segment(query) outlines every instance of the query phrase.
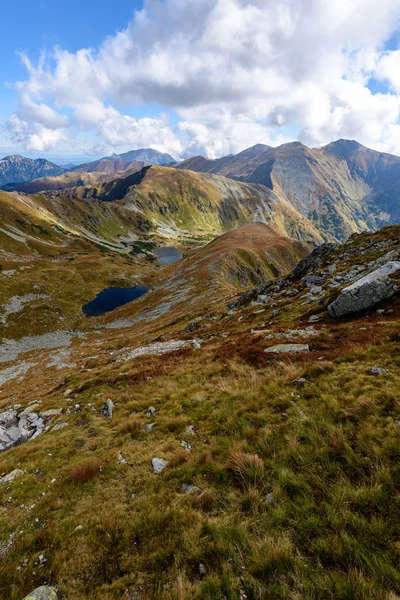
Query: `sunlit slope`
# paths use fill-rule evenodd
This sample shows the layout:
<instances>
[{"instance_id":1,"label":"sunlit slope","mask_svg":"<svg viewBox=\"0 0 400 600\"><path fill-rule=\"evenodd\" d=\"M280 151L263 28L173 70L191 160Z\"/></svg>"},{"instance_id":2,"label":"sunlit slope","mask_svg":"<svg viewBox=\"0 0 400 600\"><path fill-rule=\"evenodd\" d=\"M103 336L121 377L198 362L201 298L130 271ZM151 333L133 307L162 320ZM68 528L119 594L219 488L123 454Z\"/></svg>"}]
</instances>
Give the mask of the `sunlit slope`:
<instances>
[{"instance_id":1,"label":"sunlit slope","mask_svg":"<svg viewBox=\"0 0 400 600\"><path fill-rule=\"evenodd\" d=\"M230 178L264 185L273 190L279 198L288 202L303 215L309 219L321 233L333 236L339 240L346 239L351 233L366 230L375 230L385 224L398 223L400 219L400 157L371 150L354 141L348 140L339 140L321 148L309 148L299 142L284 144L276 148L258 145L248 149L236 155L210 160L200 157L193 157L179 164L176 168L219 174Z\"/></svg>"},{"instance_id":2,"label":"sunlit slope","mask_svg":"<svg viewBox=\"0 0 400 600\"><path fill-rule=\"evenodd\" d=\"M161 234L174 237L197 234L201 236L214 236L230 230L236 226L256 222L261 222L290 237L319 243L323 237L310 222L284 200L280 200L273 192L262 185L254 185L235 181L222 177L165 167L153 166L144 168L139 172L91 187L78 187L51 195L52 199L63 197L69 201L77 199L96 200L119 205L145 219L148 230Z\"/></svg>"}]
</instances>

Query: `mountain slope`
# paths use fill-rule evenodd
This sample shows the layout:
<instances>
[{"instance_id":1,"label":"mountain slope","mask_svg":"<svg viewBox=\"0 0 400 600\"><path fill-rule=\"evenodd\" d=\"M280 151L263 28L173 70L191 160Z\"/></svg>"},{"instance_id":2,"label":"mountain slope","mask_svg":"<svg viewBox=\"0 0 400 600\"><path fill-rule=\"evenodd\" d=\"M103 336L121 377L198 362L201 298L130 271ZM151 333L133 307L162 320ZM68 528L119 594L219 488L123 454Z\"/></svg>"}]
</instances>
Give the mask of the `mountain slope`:
<instances>
[{"instance_id":1,"label":"mountain slope","mask_svg":"<svg viewBox=\"0 0 400 600\"><path fill-rule=\"evenodd\" d=\"M238 182L222 177L165 167L151 166L125 176L123 172L119 177L92 187L78 187L48 194L50 198L82 199L116 203L146 220L148 229L163 235L182 238L199 234L200 238L209 239L238 226L254 222L262 222L270 225L276 230L290 237L318 243L323 238L308 220L303 217L287 202L278 198L272 191L261 185L254 185Z\"/></svg>"},{"instance_id":2,"label":"mountain slope","mask_svg":"<svg viewBox=\"0 0 400 600\"><path fill-rule=\"evenodd\" d=\"M47 177L59 175L64 172L64 169L53 163L44 159L31 159L18 155L9 155L0 160L0 186L10 183L16 183L23 182L41 177Z\"/></svg>"},{"instance_id":3,"label":"mountain slope","mask_svg":"<svg viewBox=\"0 0 400 600\"><path fill-rule=\"evenodd\" d=\"M273 190L279 198L285 199L304 216L310 219L321 232L326 232L340 240L357 231L377 229L384 224L400 222L400 158L368 149L353 141L339 140L325 147L311 149L298 142L285 144L276 148L266 148L261 153L246 155L246 151L232 157L210 161L203 159L191 159L179 164L177 168L192 169L196 171L206 172L210 171L247 182L262 184Z\"/></svg>"},{"instance_id":4,"label":"mountain slope","mask_svg":"<svg viewBox=\"0 0 400 600\"><path fill-rule=\"evenodd\" d=\"M30 335L28 339L2 340L0 347L0 423L25 425L29 430L21 442L0 454L0 476L15 474L0 483L0 544L1 554L0 587L4 597L18 600L40 585L55 585L65 600L112 600L120 597L155 600L178 598L197 600L283 598L395 599L400 587L398 564L399 391L400 381L400 298L393 298L377 310L342 321L330 318L324 304L349 278L355 280L388 256L399 256L400 227L389 227L375 234L356 235L343 246L327 249L324 260L301 279L283 278L267 287L268 298L254 298L257 303L227 311L230 284L222 289L218 282L220 260L229 265L236 246L255 253L262 236L274 245L269 228L254 224L223 236L155 275L151 293L103 318L85 319L48 340ZM80 280L85 286L85 271L81 268L79 280L71 267L65 270L63 282L66 309ZM270 352L271 346L284 343L303 345L302 352L287 354ZM40 290L47 284L46 275L64 274L57 262L39 278ZM38 273L25 268L13 274L33 283ZM87 263L86 280L90 280L93 261ZM309 317L315 315L321 320L310 326ZM207 276L202 282L195 277L199 271ZM0 272L1 282L14 280ZM113 402L112 415L104 410ZM313 290L316 277L321 289Z\"/></svg>"}]
</instances>

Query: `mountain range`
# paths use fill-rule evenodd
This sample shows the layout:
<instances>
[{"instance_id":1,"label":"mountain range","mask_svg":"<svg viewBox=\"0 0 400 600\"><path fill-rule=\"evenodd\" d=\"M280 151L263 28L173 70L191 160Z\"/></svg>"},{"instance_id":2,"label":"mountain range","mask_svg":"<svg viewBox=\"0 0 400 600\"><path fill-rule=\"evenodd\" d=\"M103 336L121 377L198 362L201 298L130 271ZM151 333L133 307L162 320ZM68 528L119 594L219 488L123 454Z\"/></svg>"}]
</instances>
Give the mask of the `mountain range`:
<instances>
[{"instance_id":1,"label":"mountain range","mask_svg":"<svg viewBox=\"0 0 400 600\"><path fill-rule=\"evenodd\" d=\"M32 159L17 155L9 155L0 160L0 187L11 182L16 184L41 177L47 177L56 176L62 173L65 169L51 162L41 158L37 159Z\"/></svg>"},{"instance_id":2,"label":"mountain range","mask_svg":"<svg viewBox=\"0 0 400 600\"><path fill-rule=\"evenodd\" d=\"M115 154L109 157L105 157L95 161L75 166L68 166L68 168L64 168L44 159L32 159L17 155L13 155L7 156L0 160L0 187L12 184L12 186L39 178L57 176L67 171L92 172L113 173L134 168L140 168L145 165L152 164L160 165L176 163L175 159L168 154L160 152L150 148L130 151L119 155Z\"/></svg>"},{"instance_id":3,"label":"mountain range","mask_svg":"<svg viewBox=\"0 0 400 600\"><path fill-rule=\"evenodd\" d=\"M309 222L309 229L313 227L324 241L343 240L356 231L375 230L382 226L400 221L400 157L371 150L354 141L348 140L339 140L321 148L309 148L299 142L284 144L276 148L258 144L239 153L213 160L199 156L193 157L176 164L171 156L152 150L139 150L109 157L77 166L65 174L52 165L54 172L44 173L45 177L25 183L10 184L4 187L8 191L16 190L32 193L44 190L60 190L79 187L87 188L73 193L84 197L107 198L107 190L125 188L127 193L130 185L130 174L139 171L150 164L161 164L166 162L172 169L203 174L208 177L195 180L198 184L211 181L212 176L218 176L221 185L230 187L232 181L258 186L254 199L262 189L262 194L292 208ZM165 183L163 193L170 194L173 188L166 192L171 177L165 169L163 175L156 177L158 185L164 177ZM257 221L259 217L256 209L251 218ZM97 189L97 184L106 186L103 190ZM202 196L203 192L198 190L198 194Z\"/></svg>"},{"instance_id":4,"label":"mountain range","mask_svg":"<svg viewBox=\"0 0 400 600\"><path fill-rule=\"evenodd\" d=\"M304 216L311 220L322 231L342 240L355 231L376 229L383 225L400 221L400 157L371 150L354 141L348 140L339 140L324 147L311 149L297 141L274 148L259 144L236 155L213 160L206 159L200 156L191 158L176 165L177 168L216 174L246 182L262 184L273 190L278 197L284 198Z\"/></svg>"}]
</instances>

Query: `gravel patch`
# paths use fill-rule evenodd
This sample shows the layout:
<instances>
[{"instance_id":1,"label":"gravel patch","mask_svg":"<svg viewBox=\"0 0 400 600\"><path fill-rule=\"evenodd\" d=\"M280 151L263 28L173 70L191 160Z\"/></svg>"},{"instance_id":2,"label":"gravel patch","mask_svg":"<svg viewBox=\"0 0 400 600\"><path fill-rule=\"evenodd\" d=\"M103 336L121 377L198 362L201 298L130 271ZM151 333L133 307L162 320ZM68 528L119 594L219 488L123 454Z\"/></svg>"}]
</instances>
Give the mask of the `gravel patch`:
<instances>
[{"instance_id":1,"label":"gravel patch","mask_svg":"<svg viewBox=\"0 0 400 600\"><path fill-rule=\"evenodd\" d=\"M23 337L18 340L7 339L3 338L3 342L0 346L0 362L8 362L16 359L22 353L34 350L49 349L60 347L65 347L69 346L74 338L79 337L84 337L85 334L78 332L59 331L35 336L27 336Z\"/></svg>"}]
</instances>

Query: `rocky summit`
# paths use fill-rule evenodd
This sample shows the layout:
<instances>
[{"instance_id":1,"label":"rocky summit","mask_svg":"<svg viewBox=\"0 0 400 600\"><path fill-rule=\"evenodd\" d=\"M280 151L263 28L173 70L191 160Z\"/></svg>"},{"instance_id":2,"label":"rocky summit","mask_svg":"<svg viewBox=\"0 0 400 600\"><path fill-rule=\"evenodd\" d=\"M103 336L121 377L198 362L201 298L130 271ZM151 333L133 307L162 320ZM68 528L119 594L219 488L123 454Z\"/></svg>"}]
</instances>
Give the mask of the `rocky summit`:
<instances>
[{"instance_id":1,"label":"rocky summit","mask_svg":"<svg viewBox=\"0 0 400 600\"><path fill-rule=\"evenodd\" d=\"M261 145L218 161L196 158L177 167L141 164L119 171L121 157L109 157L103 171L73 171L44 177L0 193L0 597L9 600L148 600L191 599L207 600L316 599L395 600L400 592L398 532L399 525L400 341L400 234L395 197L389 189L383 217L385 167L395 175L398 163L389 155L380 157L352 142L338 142L316 151L295 144L275 149ZM128 289L133 296L101 309L102 292L111 290L114 298ZM94 300L101 305L95 316L87 316L81 309ZM159 261L159 249L173 250L171 263ZM147 162L149 155L130 156L123 159Z\"/></svg>"}]
</instances>

